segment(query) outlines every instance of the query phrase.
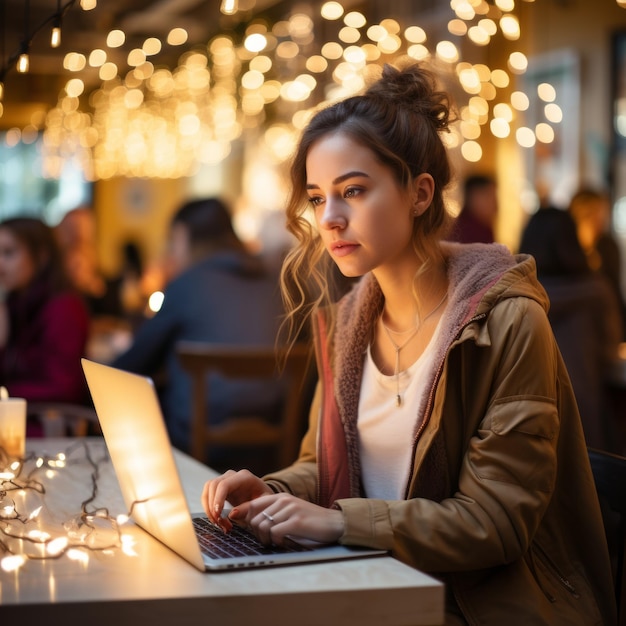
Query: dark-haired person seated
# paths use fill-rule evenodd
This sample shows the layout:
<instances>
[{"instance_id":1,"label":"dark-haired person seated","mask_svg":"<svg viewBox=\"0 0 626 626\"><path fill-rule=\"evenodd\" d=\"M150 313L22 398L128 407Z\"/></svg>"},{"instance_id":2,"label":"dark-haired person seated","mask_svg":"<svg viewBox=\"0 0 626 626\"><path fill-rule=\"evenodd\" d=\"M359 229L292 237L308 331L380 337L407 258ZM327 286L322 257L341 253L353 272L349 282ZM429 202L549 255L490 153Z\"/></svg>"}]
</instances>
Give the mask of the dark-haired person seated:
<instances>
[{"instance_id":1,"label":"dark-haired person seated","mask_svg":"<svg viewBox=\"0 0 626 626\"><path fill-rule=\"evenodd\" d=\"M41 220L30 217L16 217L0 222L0 286L6 297L0 305L0 384L6 387L11 396L22 397L29 403L56 402L74 404L87 404L88 394L79 360L85 354L90 322L88 310L83 299L70 285L53 230ZM42 424L32 416L28 425L28 435L33 436L43 433Z\"/></svg>"},{"instance_id":2,"label":"dark-haired person seated","mask_svg":"<svg viewBox=\"0 0 626 626\"><path fill-rule=\"evenodd\" d=\"M267 271L261 260L249 252L234 230L228 207L218 198L192 200L180 208L171 221L169 237L169 279L164 292L164 300L159 312L139 326L129 349L114 360L112 366L162 379L160 393L168 429L173 445L184 451L189 451L191 410L191 386L189 376L182 368L176 353L176 344L183 340L246 345L274 345L283 312L282 302L275 274ZM233 382L214 375L209 382L209 413L214 424L231 415L244 414L254 409L255 413L276 415L281 395L279 387L260 381Z\"/></svg>"}]
</instances>

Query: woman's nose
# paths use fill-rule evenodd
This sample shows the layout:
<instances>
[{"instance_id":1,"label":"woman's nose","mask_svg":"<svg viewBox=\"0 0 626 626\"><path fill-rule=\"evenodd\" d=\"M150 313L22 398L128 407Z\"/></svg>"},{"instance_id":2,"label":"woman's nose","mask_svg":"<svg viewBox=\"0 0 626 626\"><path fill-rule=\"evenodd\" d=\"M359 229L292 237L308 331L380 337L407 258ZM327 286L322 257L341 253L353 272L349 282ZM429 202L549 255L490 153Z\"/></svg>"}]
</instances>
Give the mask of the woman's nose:
<instances>
[{"instance_id":1,"label":"woman's nose","mask_svg":"<svg viewBox=\"0 0 626 626\"><path fill-rule=\"evenodd\" d=\"M335 229L341 229L346 227L347 221L343 204L341 199L329 198L325 202L320 219L320 225L325 228L330 230Z\"/></svg>"}]
</instances>

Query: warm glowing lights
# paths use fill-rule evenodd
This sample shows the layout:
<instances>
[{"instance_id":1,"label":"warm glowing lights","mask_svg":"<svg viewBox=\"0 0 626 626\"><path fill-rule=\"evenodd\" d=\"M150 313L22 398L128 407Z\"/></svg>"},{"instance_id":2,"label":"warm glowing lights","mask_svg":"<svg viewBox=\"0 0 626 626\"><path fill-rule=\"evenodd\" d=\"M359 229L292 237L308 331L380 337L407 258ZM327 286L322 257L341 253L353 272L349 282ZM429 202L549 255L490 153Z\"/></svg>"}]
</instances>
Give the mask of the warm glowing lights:
<instances>
[{"instance_id":1,"label":"warm glowing lights","mask_svg":"<svg viewBox=\"0 0 626 626\"><path fill-rule=\"evenodd\" d=\"M239 9L238 4L238 0L222 0L220 7L221 12L226 15L232 15L236 14Z\"/></svg>"},{"instance_id":2,"label":"warm glowing lights","mask_svg":"<svg viewBox=\"0 0 626 626\"><path fill-rule=\"evenodd\" d=\"M536 125L535 133L537 140L543 143L551 143L554 141L555 135L553 128L548 124L543 122Z\"/></svg>"},{"instance_id":3,"label":"warm glowing lights","mask_svg":"<svg viewBox=\"0 0 626 626\"><path fill-rule=\"evenodd\" d=\"M477 25L470 28L467 33L470 40L475 44L481 46L487 45L490 41L490 36L484 29Z\"/></svg>"},{"instance_id":4,"label":"warm glowing lights","mask_svg":"<svg viewBox=\"0 0 626 626\"><path fill-rule=\"evenodd\" d=\"M102 81L106 81L115 79L118 73L118 69L116 64L111 62L107 62L100 67L99 73L99 77Z\"/></svg>"},{"instance_id":5,"label":"warm glowing lights","mask_svg":"<svg viewBox=\"0 0 626 626\"><path fill-rule=\"evenodd\" d=\"M325 71L328 67L328 62L323 56L319 55L314 55L306 59L305 65L307 70L311 72L317 73L321 73Z\"/></svg>"},{"instance_id":6,"label":"warm glowing lights","mask_svg":"<svg viewBox=\"0 0 626 626\"><path fill-rule=\"evenodd\" d=\"M466 22L462 20L458 19L453 19L448 22L448 30L452 35L459 36L463 36L468 33L468 28Z\"/></svg>"},{"instance_id":7,"label":"warm glowing lights","mask_svg":"<svg viewBox=\"0 0 626 626\"><path fill-rule=\"evenodd\" d=\"M498 138L504 139L510 135L510 125L508 121L502 118L494 117L490 122L490 129L493 135Z\"/></svg>"},{"instance_id":8,"label":"warm glowing lights","mask_svg":"<svg viewBox=\"0 0 626 626\"><path fill-rule=\"evenodd\" d=\"M182 45L187 42L188 38L188 34L186 30L182 28L178 27L172 29L168 34L166 40L168 44L174 46L178 46Z\"/></svg>"},{"instance_id":9,"label":"warm glowing lights","mask_svg":"<svg viewBox=\"0 0 626 626\"><path fill-rule=\"evenodd\" d=\"M276 49L276 54L279 58L286 59L292 59L297 57L300 52L300 48L295 42L291 41L284 41L279 44Z\"/></svg>"},{"instance_id":10,"label":"warm glowing lights","mask_svg":"<svg viewBox=\"0 0 626 626\"><path fill-rule=\"evenodd\" d=\"M475 17L476 13L469 1L463 0L458 1L452 0L451 5L457 16L459 18L463 20L470 21Z\"/></svg>"},{"instance_id":11,"label":"warm glowing lights","mask_svg":"<svg viewBox=\"0 0 626 626\"><path fill-rule=\"evenodd\" d=\"M343 56L346 61L351 64L355 66L363 67L367 60L365 51L361 47L355 46L349 46L344 52Z\"/></svg>"},{"instance_id":12,"label":"warm glowing lights","mask_svg":"<svg viewBox=\"0 0 626 626\"><path fill-rule=\"evenodd\" d=\"M515 6L514 0L495 0L495 3L497 7L501 10L505 12L509 12L513 10Z\"/></svg>"},{"instance_id":13,"label":"warm glowing lights","mask_svg":"<svg viewBox=\"0 0 626 626\"><path fill-rule=\"evenodd\" d=\"M530 109L530 97L545 102L543 123L531 129L519 129L515 136L521 147L550 142L554 136L552 125L561 121L563 112L556 104L556 89L545 82L534 95L515 90L510 96L501 92L512 86L512 75L526 73L529 61L518 47L513 48L505 67L493 69L486 64L464 62L461 37L477 46L487 46L497 34L512 42L521 36L514 0L450 0L448 31L453 39L428 42L425 28L386 17L373 24L362 11L346 10L341 2L324 2L320 10L323 19L337 24L323 24L323 40L312 17L301 9L272 24L261 19L248 22L243 33L234 28L213 38L202 51L184 52L175 68L164 68L156 57L165 45L180 46L188 43L189 34L183 28L173 28L164 40L149 36L140 47L126 52L127 69L112 62L114 55L96 48L89 54L88 65L97 69L102 85L87 98L92 111L83 113L79 99L85 91L85 83L70 80L46 122L44 158L52 160L73 151L91 178L121 175L179 177L194 171L194 163L216 163L230 153L231 143L239 138L244 129L255 128L266 118L265 108L272 103L271 117L275 119L270 151L277 157L293 152L295 132L316 106L359 92L376 66L402 54L420 61L436 55L436 61L446 64L466 95L466 106L460 103L461 120L445 138L447 145L459 147L462 157L474 162L483 158L479 141L486 130L499 139L514 134L517 112ZM86 67L86 58L70 52L63 61L67 71L78 72ZM127 38L122 30L112 30L107 34L106 48L120 48ZM224 0L220 7L234 6L238 3Z\"/></svg>"},{"instance_id":14,"label":"warm glowing lights","mask_svg":"<svg viewBox=\"0 0 626 626\"><path fill-rule=\"evenodd\" d=\"M459 80L464 90L469 94L477 94L480 92L481 82L478 71L475 68L471 67L466 69L461 70L459 74Z\"/></svg>"},{"instance_id":15,"label":"warm glowing lights","mask_svg":"<svg viewBox=\"0 0 626 626\"><path fill-rule=\"evenodd\" d=\"M340 19L344 12L342 5L338 2L331 1L323 4L321 8L321 15L324 19L329 20L336 20Z\"/></svg>"},{"instance_id":16,"label":"warm glowing lights","mask_svg":"<svg viewBox=\"0 0 626 626\"><path fill-rule=\"evenodd\" d=\"M97 0L80 0L80 5L83 10L87 11L95 9L97 5Z\"/></svg>"},{"instance_id":17,"label":"warm glowing lights","mask_svg":"<svg viewBox=\"0 0 626 626\"><path fill-rule=\"evenodd\" d=\"M104 50L100 49L94 49L90 54L88 58L88 62L89 66L94 67L101 67L107 60L107 54Z\"/></svg>"},{"instance_id":18,"label":"warm glowing lights","mask_svg":"<svg viewBox=\"0 0 626 626\"><path fill-rule=\"evenodd\" d=\"M425 42L427 38L426 33L421 27L415 26L410 26L405 30L404 35L406 40L411 43L417 44L421 44Z\"/></svg>"},{"instance_id":19,"label":"warm glowing lights","mask_svg":"<svg viewBox=\"0 0 626 626\"><path fill-rule=\"evenodd\" d=\"M482 157L482 148L478 142L474 141L465 141L461 147L461 151L462 155L467 161L472 162L478 162Z\"/></svg>"},{"instance_id":20,"label":"warm glowing lights","mask_svg":"<svg viewBox=\"0 0 626 626\"><path fill-rule=\"evenodd\" d=\"M514 91L511 95L510 101L512 106L519 111L525 111L529 108L530 104L529 98L524 92L518 91Z\"/></svg>"},{"instance_id":21,"label":"warm glowing lights","mask_svg":"<svg viewBox=\"0 0 626 626\"><path fill-rule=\"evenodd\" d=\"M338 36L341 41L345 43L352 44L358 42L361 37L360 31L356 28L348 26L345 26L339 31Z\"/></svg>"},{"instance_id":22,"label":"warm glowing lights","mask_svg":"<svg viewBox=\"0 0 626 626\"><path fill-rule=\"evenodd\" d=\"M61 43L61 30L60 26L56 25L52 28L51 33L50 46L53 48L58 48Z\"/></svg>"},{"instance_id":23,"label":"warm glowing lights","mask_svg":"<svg viewBox=\"0 0 626 626\"><path fill-rule=\"evenodd\" d=\"M157 54L161 51L162 47L162 43L158 38L154 37L150 37L145 40L142 46L143 53L148 56L152 56Z\"/></svg>"},{"instance_id":24,"label":"warm glowing lights","mask_svg":"<svg viewBox=\"0 0 626 626\"><path fill-rule=\"evenodd\" d=\"M115 48L123 46L125 42L126 37L124 32L120 30L116 29L109 32L107 36L106 43L107 47L111 48Z\"/></svg>"},{"instance_id":25,"label":"warm glowing lights","mask_svg":"<svg viewBox=\"0 0 626 626\"><path fill-rule=\"evenodd\" d=\"M560 106L554 103L549 103L544 108L544 114L547 120L553 123L560 123L563 118L563 112Z\"/></svg>"},{"instance_id":26,"label":"warm glowing lights","mask_svg":"<svg viewBox=\"0 0 626 626\"><path fill-rule=\"evenodd\" d=\"M505 38L509 40L518 40L520 36L520 30L519 23L516 17L512 15L506 15L501 18L499 24L500 28Z\"/></svg>"},{"instance_id":27,"label":"warm glowing lights","mask_svg":"<svg viewBox=\"0 0 626 626\"><path fill-rule=\"evenodd\" d=\"M361 28L365 26L367 22L366 17L361 13L356 11L352 11L345 15L344 20L345 25L354 28Z\"/></svg>"},{"instance_id":28,"label":"warm glowing lights","mask_svg":"<svg viewBox=\"0 0 626 626\"><path fill-rule=\"evenodd\" d=\"M26 558L24 555L16 554L14 555L10 555L3 557L0 561L0 566L5 572L9 572L16 571L26 562Z\"/></svg>"},{"instance_id":29,"label":"warm glowing lights","mask_svg":"<svg viewBox=\"0 0 626 626\"><path fill-rule=\"evenodd\" d=\"M508 87L510 81L509 76L504 70L498 69L494 69L491 73L490 79L494 86L501 89Z\"/></svg>"},{"instance_id":30,"label":"warm glowing lights","mask_svg":"<svg viewBox=\"0 0 626 626\"><path fill-rule=\"evenodd\" d=\"M502 102L497 104L493 108L493 114L495 118L499 118L508 122L512 122L514 117L513 110L508 104Z\"/></svg>"},{"instance_id":31,"label":"warm glowing lights","mask_svg":"<svg viewBox=\"0 0 626 626\"><path fill-rule=\"evenodd\" d=\"M459 58L458 48L450 41L443 40L439 42L436 46L436 53L438 58L443 61L450 63L456 62Z\"/></svg>"},{"instance_id":32,"label":"warm glowing lights","mask_svg":"<svg viewBox=\"0 0 626 626\"><path fill-rule=\"evenodd\" d=\"M267 45L267 40L266 36L261 33L253 33L246 37L244 43L244 47L251 52L259 52L264 50Z\"/></svg>"},{"instance_id":33,"label":"warm glowing lights","mask_svg":"<svg viewBox=\"0 0 626 626\"><path fill-rule=\"evenodd\" d=\"M508 61L508 65L511 71L518 74L524 73L527 69L528 65L528 61L526 56L521 52L517 51L510 54Z\"/></svg>"},{"instance_id":34,"label":"warm glowing lights","mask_svg":"<svg viewBox=\"0 0 626 626\"><path fill-rule=\"evenodd\" d=\"M79 53L71 52L66 54L64 58L63 65L64 69L73 72L77 72L81 71L85 68L87 61L85 56Z\"/></svg>"},{"instance_id":35,"label":"warm glowing lights","mask_svg":"<svg viewBox=\"0 0 626 626\"><path fill-rule=\"evenodd\" d=\"M343 47L339 44L335 42L328 42L322 46L321 52L322 56L327 59L334 60L341 58L343 55Z\"/></svg>"},{"instance_id":36,"label":"warm glowing lights","mask_svg":"<svg viewBox=\"0 0 626 626\"><path fill-rule=\"evenodd\" d=\"M540 99L546 102L553 102L556 98L556 91L553 85L544 82L538 85L537 89L537 93Z\"/></svg>"},{"instance_id":37,"label":"warm glowing lights","mask_svg":"<svg viewBox=\"0 0 626 626\"><path fill-rule=\"evenodd\" d=\"M19 55L17 63L17 71L20 73L27 73L29 70L29 57L28 53L24 52Z\"/></svg>"},{"instance_id":38,"label":"warm glowing lights","mask_svg":"<svg viewBox=\"0 0 626 626\"><path fill-rule=\"evenodd\" d=\"M65 90L68 96L73 97L79 97L84 91L84 84L82 80L77 78L73 78L75 79L71 79L66 83Z\"/></svg>"},{"instance_id":39,"label":"warm glowing lights","mask_svg":"<svg viewBox=\"0 0 626 626\"><path fill-rule=\"evenodd\" d=\"M530 128L526 127L519 127L516 132L516 140L520 146L526 148L530 148L534 146L536 142L536 137L534 132Z\"/></svg>"}]
</instances>

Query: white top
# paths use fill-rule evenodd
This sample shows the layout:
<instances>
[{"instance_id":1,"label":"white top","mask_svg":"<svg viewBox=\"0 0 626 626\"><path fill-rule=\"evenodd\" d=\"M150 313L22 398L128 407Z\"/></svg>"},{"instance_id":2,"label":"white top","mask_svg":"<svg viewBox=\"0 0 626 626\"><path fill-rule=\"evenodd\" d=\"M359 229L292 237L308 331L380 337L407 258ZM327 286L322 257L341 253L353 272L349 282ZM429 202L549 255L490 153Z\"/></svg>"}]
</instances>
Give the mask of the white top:
<instances>
[{"instance_id":1,"label":"white top","mask_svg":"<svg viewBox=\"0 0 626 626\"><path fill-rule=\"evenodd\" d=\"M440 322L431 340L421 356L407 369L399 373L399 384L402 406L396 406L397 384L395 375L388 376L381 373L373 361L369 346L364 367L358 411L358 431L362 478L366 497L391 500L404 499L412 455L412 447L419 408L426 390L427 374L432 365L434 348L439 332Z\"/></svg>"}]
</instances>

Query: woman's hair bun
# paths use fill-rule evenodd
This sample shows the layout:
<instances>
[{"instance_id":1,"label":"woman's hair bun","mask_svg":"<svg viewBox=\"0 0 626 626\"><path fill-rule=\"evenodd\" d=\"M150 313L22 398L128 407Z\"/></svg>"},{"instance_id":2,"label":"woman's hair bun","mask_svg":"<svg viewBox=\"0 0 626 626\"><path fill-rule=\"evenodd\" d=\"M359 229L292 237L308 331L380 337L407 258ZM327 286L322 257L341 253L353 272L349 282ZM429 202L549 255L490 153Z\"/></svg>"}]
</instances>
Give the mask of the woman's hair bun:
<instances>
[{"instance_id":1,"label":"woman's hair bun","mask_svg":"<svg viewBox=\"0 0 626 626\"><path fill-rule=\"evenodd\" d=\"M380 78L367 89L365 96L383 99L398 106L428 118L439 131L447 130L451 121L450 104L448 95L438 87L437 80L434 73L415 63L402 68L398 68L389 64L384 65Z\"/></svg>"}]
</instances>

